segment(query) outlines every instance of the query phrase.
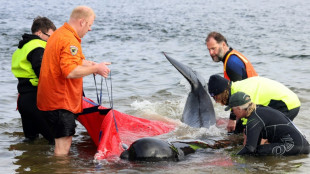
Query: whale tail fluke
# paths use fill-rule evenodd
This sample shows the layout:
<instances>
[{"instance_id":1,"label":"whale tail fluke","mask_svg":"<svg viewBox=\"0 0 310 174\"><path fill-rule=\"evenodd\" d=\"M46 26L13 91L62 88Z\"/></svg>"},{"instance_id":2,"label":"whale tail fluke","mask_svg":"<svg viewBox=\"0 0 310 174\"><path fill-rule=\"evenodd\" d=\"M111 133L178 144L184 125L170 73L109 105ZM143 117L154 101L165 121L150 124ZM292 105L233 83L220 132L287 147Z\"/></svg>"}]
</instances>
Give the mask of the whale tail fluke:
<instances>
[{"instance_id":1,"label":"whale tail fluke","mask_svg":"<svg viewBox=\"0 0 310 174\"><path fill-rule=\"evenodd\" d=\"M205 87L205 81L198 73L194 71L189 67L168 56L164 51L163 54L171 64L185 77L192 87L191 91L188 96L183 112L182 118L182 122L192 127L206 127L208 128L216 123L214 107L210 97Z\"/></svg>"}]
</instances>

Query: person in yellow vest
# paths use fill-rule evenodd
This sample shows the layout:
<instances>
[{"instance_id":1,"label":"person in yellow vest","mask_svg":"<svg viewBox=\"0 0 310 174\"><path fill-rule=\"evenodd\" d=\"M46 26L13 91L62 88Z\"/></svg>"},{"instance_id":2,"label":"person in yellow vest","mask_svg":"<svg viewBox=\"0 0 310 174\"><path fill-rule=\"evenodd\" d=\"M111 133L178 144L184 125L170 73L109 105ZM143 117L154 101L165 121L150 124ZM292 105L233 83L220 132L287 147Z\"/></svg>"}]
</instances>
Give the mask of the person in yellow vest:
<instances>
[{"instance_id":1,"label":"person in yellow vest","mask_svg":"<svg viewBox=\"0 0 310 174\"><path fill-rule=\"evenodd\" d=\"M254 68L248 59L243 55L239 52L229 46L225 37L221 34L217 32L212 32L210 33L209 33L206 39L206 45L212 58L214 62L218 62L222 61L224 66L224 76L226 79L234 82L240 80L255 76L258 76Z\"/></svg>"},{"instance_id":2,"label":"person in yellow vest","mask_svg":"<svg viewBox=\"0 0 310 174\"><path fill-rule=\"evenodd\" d=\"M25 138L25 141L30 141L35 140L41 133L44 138L48 140L50 144L54 144L54 139L47 125L46 121L42 115L42 111L38 110L36 103L37 99L37 90L38 82L40 71L42 58L47 41L51 34L57 29L51 20L45 17L38 16L34 20L31 28L32 34L24 34L21 41L19 42L17 50L13 53L12 58L12 63L11 70L14 75L18 80L17 88L19 95L17 103L18 110L21 116L22 121L22 125Z\"/></svg>"},{"instance_id":3,"label":"person in yellow vest","mask_svg":"<svg viewBox=\"0 0 310 174\"><path fill-rule=\"evenodd\" d=\"M214 98L215 102L220 103L227 106L231 95L237 92L243 92L247 94L251 97L253 103L259 105L268 106L275 109L280 111L286 115L291 121L296 117L300 109L301 104L299 99L297 95L292 91L288 88L282 84L276 81L267 78L256 76L258 77L253 77L239 81L235 82L230 81L224 78L219 75L212 75L209 79L208 86L208 90L210 95ZM240 130L235 130L236 126L236 116L231 114L229 122L227 126L228 131L242 132L244 127ZM246 121L243 121L244 125L246 124Z\"/></svg>"}]
</instances>

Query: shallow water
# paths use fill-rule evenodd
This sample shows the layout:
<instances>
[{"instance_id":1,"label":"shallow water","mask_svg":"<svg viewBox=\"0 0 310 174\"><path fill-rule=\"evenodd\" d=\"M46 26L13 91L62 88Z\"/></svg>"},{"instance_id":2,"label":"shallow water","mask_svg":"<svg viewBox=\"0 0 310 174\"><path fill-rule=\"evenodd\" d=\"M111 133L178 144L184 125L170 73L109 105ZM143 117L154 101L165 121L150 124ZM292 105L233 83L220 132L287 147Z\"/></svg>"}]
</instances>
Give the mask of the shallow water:
<instances>
[{"instance_id":1,"label":"shallow water","mask_svg":"<svg viewBox=\"0 0 310 174\"><path fill-rule=\"evenodd\" d=\"M248 57L260 75L279 81L298 94L302 103L300 113L294 121L306 136L310 137L309 127L310 123L310 91L309 87L310 43L309 35L310 27L310 1L302 0L291 1L287 0L258 1L226 0L219 1L213 0L196 0L185 2L174 0L153 0L145 1L139 0L125 1L92 1L78 0L73 2L56 0L36 1L7 1L0 6L0 71L1 75L0 128L0 173L146 173L258 173L305 173L310 170L310 160L308 155L289 157L240 157L232 155L242 147L234 147L216 150L208 149L199 151L178 162L148 163L131 163L117 159L99 164L93 163L93 159L96 149L84 128L79 124L73 142L70 155L65 158L53 157L53 146L49 146L42 138L32 143L24 143L20 117L16 107L17 92L16 87L17 81L10 71L11 56L14 51L23 33L29 33L33 18L38 15L50 17L58 28L67 20L73 7L82 4L90 6L95 10L97 16L92 31L85 36L82 43L84 55L90 60L111 62L114 108L125 113L150 119L171 119L177 122L180 120L187 95L190 89L189 84L165 58L160 52L165 51L172 57L184 63L200 73L207 81L209 76L216 73L222 74L222 64L212 62L204 43L205 38L210 31L219 31L227 38L230 46L238 50ZM205 129L195 129L182 125L175 131L159 137L166 140L183 139L195 139L206 140L211 137L226 137L224 127ZM95 100L96 94L93 79L90 75L84 79L84 87L87 96ZM227 118L229 113L223 111L224 107L214 104L216 112L218 118ZM108 98L104 97L104 105L109 105Z\"/></svg>"}]
</instances>

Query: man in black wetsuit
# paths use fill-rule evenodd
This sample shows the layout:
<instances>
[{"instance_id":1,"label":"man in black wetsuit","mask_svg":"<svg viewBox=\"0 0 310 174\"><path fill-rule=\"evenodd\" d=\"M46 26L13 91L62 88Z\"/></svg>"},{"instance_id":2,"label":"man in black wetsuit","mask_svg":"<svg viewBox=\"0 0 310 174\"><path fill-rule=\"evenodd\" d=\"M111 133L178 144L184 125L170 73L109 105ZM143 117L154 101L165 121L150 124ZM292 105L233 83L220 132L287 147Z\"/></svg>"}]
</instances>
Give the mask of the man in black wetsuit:
<instances>
[{"instance_id":1,"label":"man in black wetsuit","mask_svg":"<svg viewBox=\"0 0 310 174\"><path fill-rule=\"evenodd\" d=\"M262 155L288 155L309 154L310 151L308 142L303 135L298 129L284 114L277 110L268 107L257 105L251 102L250 96L242 92L237 92L230 97L229 104L226 109L227 110L231 108L239 120L241 118L246 118L248 119L245 132L246 136L246 141L245 146L236 154L241 155L249 154ZM269 140L264 144L260 145L261 138Z\"/></svg>"}]
</instances>

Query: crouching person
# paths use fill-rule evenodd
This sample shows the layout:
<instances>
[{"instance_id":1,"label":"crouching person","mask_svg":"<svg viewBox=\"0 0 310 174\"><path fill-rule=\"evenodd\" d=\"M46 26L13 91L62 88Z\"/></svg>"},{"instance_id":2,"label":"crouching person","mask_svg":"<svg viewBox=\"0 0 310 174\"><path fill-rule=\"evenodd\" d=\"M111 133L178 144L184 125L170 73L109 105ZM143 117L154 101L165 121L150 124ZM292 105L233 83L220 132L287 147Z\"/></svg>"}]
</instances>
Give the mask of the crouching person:
<instances>
[{"instance_id":1,"label":"crouching person","mask_svg":"<svg viewBox=\"0 0 310 174\"><path fill-rule=\"evenodd\" d=\"M249 95L248 95L243 92L237 92L230 97L229 103L226 109L231 108L234 113L238 119L244 118L247 119L246 127L245 132L246 138L244 147L236 154L241 155L252 154L255 155L288 155L309 154L309 144L303 135L298 129L284 114L277 110L267 107L254 104L251 100ZM269 140L264 144L260 144L262 138Z\"/></svg>"}]
</instances>

